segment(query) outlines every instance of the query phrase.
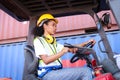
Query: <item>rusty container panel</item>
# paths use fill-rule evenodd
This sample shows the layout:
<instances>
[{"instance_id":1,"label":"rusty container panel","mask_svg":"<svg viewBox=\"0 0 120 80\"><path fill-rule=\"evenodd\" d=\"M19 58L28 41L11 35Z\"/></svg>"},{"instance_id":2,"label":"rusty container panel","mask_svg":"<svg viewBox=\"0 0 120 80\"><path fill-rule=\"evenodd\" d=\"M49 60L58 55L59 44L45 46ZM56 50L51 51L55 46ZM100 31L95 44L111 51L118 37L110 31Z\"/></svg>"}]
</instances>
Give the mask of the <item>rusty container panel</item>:
<instances>
[{"instance_id":1,"label":"rusty container panel","mask_svg":"<svg viewBox=\"0 0 120 80\"><path fill-rule=\"evenodd\" d=\"M0 11L0 40L13 39L17 38L26 37L27 33L28 35L28 30L29 22L20 22L16 20L1 10Z\"/></svg>"},{"instance_id":2,"label":"rusty container panel","mask_svg":"<svg viewBox=\"0 0 120 80\"><path fill-rule=\"evenodd\" d=\"M84 15L75 15L67 17L66 15L66 17L62 17L58 18L59 22L57 31L59 32L62 31L66 31L80 29L90 28L95 27L95 23L91 16L86 14Z\"/></svg>"},{"instance_id":3,"label":"rusty container panel","mask_svg":"<svg viewBox=\"0 0 120 80\"><path fill-rule=\"evenodd\" d=\"M63 36L70 35L82 34L86 33L86 30L95 29L97 30L97 28L94 20L90 15L86 14L82 15L75 15L62 17L58 18L59 22L57 26L57 34L56 35L58 36L65 35ZM111 22L111 28L109 29L108 30L106 26L103 26L105 31L119 30L117 29L119 29L117 25L113 15L111 11L109 10L105 10L107 11L102 11L98 13L99 18L102 18L102 15L106 13L109 13L110 14Z\"/></svg>"},{"instance_id":4,"label":"rusty container panel","mask_svg":"<svg viewBox=\"0 0 120 80\"><path fill-rule=\"evenodd\" d=\"M29 21L27 22L19 22L10 16L6 13L1 10L0 11L0 44L8 43L13 42L25 41L28 33ZM55 36L64 36L73 35L80 34L84 34L86 29L95 28L96 28L96 27L95 23L93 19L90 15L84 14L86 15L75 15L62 17L56 18L60 21L59 22L57 26L57 32ZM105 12L109 12L111 16L112 20L112 28L110 29L106 29L106 26L105 29L106 31L110 30L114 30L118 29L118 25L117 27L116 22L111 12L109 11L101 11L103 12L99 12L98 15L101 17Z\"/></svg>"},{"instance_id":5,"label":"rusty container panel","mask_svg":"<svg viewBox=\"0 0 120 80\"><path fill-rule=\"evenodd\" d=\"M64 31L74 30L78 30L82 29L82 30L90 28L95 28L96 26L96 25L93 19L90 15L86 14L82 15L78 15L68 16L58 18L59 21L58 25L57 32ZM116 25L116 22L113 15L111 11L107 10L109 11L102 11L98 13L98 16L101 18L103 14L108 13L110 14L111 21L113 28L115 23Z\"/></svg>"}]
</instances>

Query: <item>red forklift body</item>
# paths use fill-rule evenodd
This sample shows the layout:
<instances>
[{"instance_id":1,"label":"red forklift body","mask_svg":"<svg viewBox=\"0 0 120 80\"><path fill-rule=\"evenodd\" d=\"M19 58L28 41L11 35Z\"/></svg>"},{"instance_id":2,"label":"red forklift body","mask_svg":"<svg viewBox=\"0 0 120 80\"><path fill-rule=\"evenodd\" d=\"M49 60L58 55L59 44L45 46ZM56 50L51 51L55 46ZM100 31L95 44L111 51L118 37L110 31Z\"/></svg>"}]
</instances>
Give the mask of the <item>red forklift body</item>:
<instances>
[{"instance_id":1,"label":"red forklift body","mask_svg":"<svg viewBox=\"0 0 120 80\"><path fill-rule=\"evenodd\" d=\"M93 79L96 80L115 80L111 73L104 73L106 74L102 74L95 78Z\"/></svg>"}]
</instances>

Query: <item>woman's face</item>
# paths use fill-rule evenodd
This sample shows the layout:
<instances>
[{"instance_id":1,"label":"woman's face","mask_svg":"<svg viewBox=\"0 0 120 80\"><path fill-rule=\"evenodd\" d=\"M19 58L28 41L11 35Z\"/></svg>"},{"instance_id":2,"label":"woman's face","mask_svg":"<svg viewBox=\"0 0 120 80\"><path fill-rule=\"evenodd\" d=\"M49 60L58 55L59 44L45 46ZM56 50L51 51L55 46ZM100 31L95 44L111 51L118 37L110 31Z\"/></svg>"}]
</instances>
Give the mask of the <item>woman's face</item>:
<instances>
[{"instance_id":1,"label":"woman's face","mask_svg":"<svg viewBox=\"0 0 120 80\"><path fill-rule=\"evenodd\" d=\"M45 33L49 34L50 35L56 34L55 33L57 29L57 25L55 21L53 20L51 20L47 23L49 24L44 24L45 28L44 26Z\"/></svg>"}]
</instances>

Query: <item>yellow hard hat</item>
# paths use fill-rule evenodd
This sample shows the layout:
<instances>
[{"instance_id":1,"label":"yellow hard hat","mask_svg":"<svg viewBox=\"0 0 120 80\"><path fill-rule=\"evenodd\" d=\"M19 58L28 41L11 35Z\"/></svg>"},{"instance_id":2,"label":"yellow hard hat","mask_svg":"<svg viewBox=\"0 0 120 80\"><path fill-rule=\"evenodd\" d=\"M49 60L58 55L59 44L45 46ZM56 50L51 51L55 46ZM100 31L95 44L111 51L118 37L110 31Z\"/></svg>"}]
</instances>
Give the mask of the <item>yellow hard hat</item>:
<instances>
[{"instance_id":1,"label":"yellow hard hat","mask_svg":"<svg viewBox=\"0 0 120 80\"><path fill-rule=\"evenodd\" d=\"M41 22L45 20L48 19L46 20L50 19L54 20L57 24L58 22L58 20L54 18L51 14L44 14L40 16L37 22L37 26L44 24Z\"/></svg>"}]
</instances>

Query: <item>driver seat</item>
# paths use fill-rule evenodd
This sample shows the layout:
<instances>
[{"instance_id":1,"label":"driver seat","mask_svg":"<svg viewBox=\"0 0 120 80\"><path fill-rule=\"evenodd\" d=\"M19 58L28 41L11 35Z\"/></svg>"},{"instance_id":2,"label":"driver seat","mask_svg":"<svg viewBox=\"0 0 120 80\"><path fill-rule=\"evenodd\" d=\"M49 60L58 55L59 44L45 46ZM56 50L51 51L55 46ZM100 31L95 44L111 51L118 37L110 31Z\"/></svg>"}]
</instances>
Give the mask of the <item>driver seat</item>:
<instances>
[{"instance_id":1,"label":"driver seat","mask_svg":"<svg viewBox=\"0 0 120 80\"><path fill-rule=\"evenodd\" d=\"M24 56L25 60L24 65L23 78L22 80L41 80L37 78L37 71L38 63L38 59L35 55L35 52L33 47L29 45L25 45L27 46L24 48L24 54L25 58Z\"/></svg>"}]
</instances>

